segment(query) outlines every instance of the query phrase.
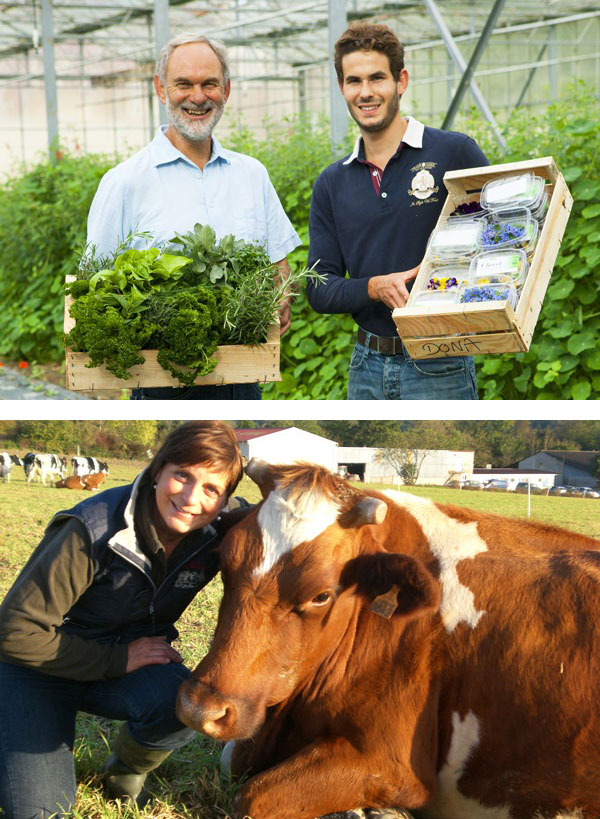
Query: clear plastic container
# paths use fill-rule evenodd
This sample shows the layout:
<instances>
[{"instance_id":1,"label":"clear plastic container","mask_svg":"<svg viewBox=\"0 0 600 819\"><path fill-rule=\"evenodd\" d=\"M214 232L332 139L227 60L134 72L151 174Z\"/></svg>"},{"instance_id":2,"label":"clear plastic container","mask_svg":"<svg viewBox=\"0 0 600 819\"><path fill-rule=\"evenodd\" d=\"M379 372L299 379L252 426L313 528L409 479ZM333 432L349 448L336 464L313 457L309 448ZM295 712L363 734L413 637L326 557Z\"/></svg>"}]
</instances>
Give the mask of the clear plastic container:
<instances>
[{"instance_id":1,"label":"clear plastic container","mask_svg":"<svg viewBox=\"0 0 600 819\"><path fill-rule=\"evenodd\" d=\"M528 262L526 254L522 249L510 249L480 252L471 262L469 270L469 276L472 281L485 277L492 277L505 276L510 278L516 288L522 287L528 271Z\"/></svg>"},{"instance_id":2,"label":"clear plastic container","mask_svg":"<svg viewBox=\"0 0 600 819\"><path fill-rule=\"evenodd\" d=\"M536 220L532 218L530 211L526 208L506 208L490 213L485 220L480 220L480 230L477 241L479 250L491 250L513 248L523 249L527 255L533 253L538 238L539 226Z\"/></svg>"},{"instance_id":3,"label":"clear plastic container","mask_svg":"<svg viewBox=\"0 0 600 819\"><path fill-rule=\"evenodd\" d=\"M489 212L481 206L479 202L475 201L472 202L459 204L448 216L447 221L470 219L479 219L486 215Z\"/></svg>"},{"instance_id":4,"label":"clear plastic container","mask_svg":"<svg viewBox=\"0 0 600 819\"><path fill-rule=\"evenodd\" d=\"M415 297L410 306L431 306L435 307L447 304L457 303L458 297L459 287L445 290L424 290L415 295Z\"/></svg>"},{"instance_id":5,"label":"clear plastic container","mask_svg":"<svg viewBox=\"0 0 600 819\"><path fill-rule=\"evenodd\" d=\"M434 291L454 289L469 280L469 272L470 268L468 264L457 264L438 267L431 269L429 278L426 284L426 289Z\"/></svg>"},{"instance_id":6,"label":"clear plastic container","mask_svg":"<svg viewBox=\"0 0 600 819\"><path fill-rule=\"evenodd\" d=\"M540 226L542 225L545 219L548 209L550 197L546 191L543 196L542 200L539 206L536 210L532 211L531 216L537 221Z\"/></svg>"},{"instance_id":7,"label":"clear plastic container","mask_svg":"<svg viewBox=\"0 0 600 819\"><path fill-rule=\"evenodd\" d=\"M428 256L435 265L440 265L468 260L474 256L478 249L477 240L480 228L480 220L465 219L450 222L434 231L430 238L428 249Z\"/></svg>"},{"instance_id":8,"label":"clear plastic container","mask_svg":"<svg viewBox=\"0 0 600 819\"><path fill-rule=\"evenodd\" d=\"M509 283L497 284L472 284L470 283L459 287L458 296L458 302L464 304L501 301L508 301L514 309L517 305L518 299L517 291L513 284Z\"/></svg>"},{"instance_id":9,"label":"clear plastic container","mask_svg":"<svg viewBox=\"0 0 600 819\"><path fill-rule=\"evenodd\" d=\"M504 176L491 180L484 184L481 192L480 203L486 210L497 210L509 206L518 206L527 207L531 211L535 211L542 203L545 191L545 182L543 178L530 173Z\"/></svg>"},{"instance_id":10,"label":"clear plastic container","mask_svg":"<svg viewBox=\"0 0 600 819\"><path fill-rule=\"evenodd\" d=\"M500 275L491 274L476 276L474 278L470 279L468 283L477 286L483 286L493 284L511 284L516 286L511 277L507 275Z\"/></svg>"}]
</instances>

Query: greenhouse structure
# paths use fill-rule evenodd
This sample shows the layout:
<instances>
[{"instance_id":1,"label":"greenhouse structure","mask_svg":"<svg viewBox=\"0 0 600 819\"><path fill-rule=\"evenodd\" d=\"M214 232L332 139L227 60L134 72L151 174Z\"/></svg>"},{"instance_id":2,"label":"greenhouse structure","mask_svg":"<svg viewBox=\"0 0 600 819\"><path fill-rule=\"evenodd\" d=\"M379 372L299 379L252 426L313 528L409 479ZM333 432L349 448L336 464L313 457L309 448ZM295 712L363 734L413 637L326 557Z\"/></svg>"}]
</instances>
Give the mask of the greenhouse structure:
<instances>
[{"instance_id":1,"label":"greenhouse structure","mask_svg":"<svg viewBox=\"0 0 600 819\"><path fill-rule=\"evenodd\" d=\"M503 128L515 109L545 106L560 95L573 79L584 79L592 88L600 85L600 9L596 0L165 0L17 0L0 4L0 92L4 114L0 128L2 151L0 171L7 172L21 161L30 161L56 142L80 152L117 152L126 155L149 140L164 117L151 85L156 52L170 36L190 30L223 40L228 47L232 66L232 92L220 133L238 126L240 122L263 134L270 124L301 112L331 116L332 145L339 144L348 126L348 116L331 68L332 43L350 20L363 18L385 23L397 33L406 48L406 64L412 80L402 108L435 126L450 127L457 111L475 105L488 123L498 145L503 145Z\"/></svg>"}]
</instances>

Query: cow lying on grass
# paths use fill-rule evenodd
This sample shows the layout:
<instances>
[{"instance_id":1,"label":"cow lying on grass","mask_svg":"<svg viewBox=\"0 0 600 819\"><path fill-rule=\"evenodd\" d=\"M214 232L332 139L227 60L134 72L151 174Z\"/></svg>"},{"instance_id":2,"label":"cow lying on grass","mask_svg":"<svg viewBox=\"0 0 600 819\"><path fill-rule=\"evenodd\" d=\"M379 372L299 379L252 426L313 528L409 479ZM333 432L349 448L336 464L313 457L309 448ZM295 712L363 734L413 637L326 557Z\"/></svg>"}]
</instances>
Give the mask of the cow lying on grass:
<instances>
[{"instance_id":1,"label":"cow lying on grass","mask_svg":"<svg viewBox=\"0 0 600 819\"><path fill-rule=\"evenodd\" d=\"M74 476L67 477L55 482L55 488L64 488L76 490L84 490L95 491L99 489L100 484L105 480L105 473L95 473L90 475Z\"/></svg>"},{"instance_id":2,"label":"cow lying on grass","mask_svg":"<svg viewBox=\"0 0 600 819\"><path fill-rule=\"evenodd\" d=\"M527 819L553 816L562 809L579 810L585 819L600 815L600 541L543 524L513 520L429 501L406 493L360 491L317 465L273 467L251 460L246 472L258 483L266 500L227 534L220 547L224 593L212 648L179 692L178 715L184 723L219 740L236 740L230 762L233 772L255 774L239 790L232 808L233 819L307 819L359 807L403 806L428 819Z\"/></svg>"}]
</instances>

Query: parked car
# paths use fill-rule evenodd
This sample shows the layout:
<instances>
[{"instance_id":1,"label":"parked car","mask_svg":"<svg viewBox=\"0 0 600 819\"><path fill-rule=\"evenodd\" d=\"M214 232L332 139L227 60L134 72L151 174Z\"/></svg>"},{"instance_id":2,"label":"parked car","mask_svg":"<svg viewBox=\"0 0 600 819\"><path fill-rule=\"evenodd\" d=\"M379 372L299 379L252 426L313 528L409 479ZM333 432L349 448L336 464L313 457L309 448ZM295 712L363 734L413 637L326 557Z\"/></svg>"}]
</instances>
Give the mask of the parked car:
<instances>
[{"instance_id":1,"label":"parked car","mask_svg":"<svg viewBox=\"0 0 600 819\"><path fill-rule=\"evenodd\" d=\"M530 491L531 494L541 495L542 494L546 494L546 490L536 485L532 484L529 491L528 485L527 481L517 483L514 491L518 493L522 493L526 494Z\"/></svg>"},{"instance_id":2,"label":"parked car","mask_svg":"<svg viewBox=\"0 0 600 819\"><path fill-rule=\"evenodd\" d=\"M567 495L568 491L567 487L560 485L557 485L550 487L549 492L550 495Z\"/></svg>"},{"instance_id":3,"label":"parked car","mask_svg":"<svg viewBox=\"0 0 600 819\"><path fill-rule=\"evenodd\" d=\"M473 490L482 490L483 486L482 482L475 480L467 480L462 483L462 489Z\"/></svg>"},{"instance_id":4,"label":"parked car","mask_svg":"<svg viewBox=\"0 0 600 819\"><path fill-rule=\"evenodd\" d=\"M596 498L600 498L600 492L596 489L584 487L587 491L586 497Z\"/></svg>"},{"instance_id":5,"label":"parked car","mask_svg":"<svg viewBox=\"0 0 600 819\"><path fill-rule=\"evenodd\" d=\"M594 496L587 493L596 491L589 486L567 486L567 495L571 498L589 498Z\"/></svg>"},{"instance_id":6,"label":"parked car","mask_svg":"<svg viewBox=\"0 0 600 819\"><path fill-rule=\"evenodd\" d=\"M575 496L591 498L600 498L600 493L590 487L576 487L573 493Z\"/></svg>"},{"instance_id":7,"label":"parked car","mask_svg":"<svg viewBox=\"0 0 600 819\"><path fill-rule=\"evenodd\" d=\"M492 479L483 486L484 491L508 491L508 481L500 479Z\"/></svg>"}]
</instances>

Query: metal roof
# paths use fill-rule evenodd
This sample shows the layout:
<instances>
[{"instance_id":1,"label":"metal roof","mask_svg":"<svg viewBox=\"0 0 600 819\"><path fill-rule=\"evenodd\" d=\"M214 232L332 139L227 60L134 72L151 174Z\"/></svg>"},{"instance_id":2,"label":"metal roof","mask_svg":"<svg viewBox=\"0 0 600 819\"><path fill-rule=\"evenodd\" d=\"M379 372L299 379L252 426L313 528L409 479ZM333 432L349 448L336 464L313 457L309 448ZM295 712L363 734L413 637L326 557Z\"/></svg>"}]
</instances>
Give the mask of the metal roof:
<instances>
[{"instance_id":1,"label":"metal roof","mask_svg":"<svg viewBox=\"0 0 600 819\"><path fill-rule=\"evenodd\" d=\"M240 77L252 75L252 63L264 64L264 50L281 67L313 64L328 60L328 0L170 0L168 14L171 35L192 30L220 38L231 48L244 50ZM72 48L61 56L57 69L59 77L103 75L106 59L123 61L123 68L148 70L155 56L154 1L146 0L55 0L51 3L55 45L87 46L86 54ZM41 75L41 70L36 61L40 51L42 0L8 0L0 3L0 79L25 82L33 75ZM441 40L439 30L421 0L346 0L347 19L369 17L391 25L409 49ZM591 19L600 14L600 5L597 0L506 0L495 31L518 31L533 24L540 25L572 19ZM458 42L477 38L490 12L493 0L438 0L438 7L452 35ZM24 55L31 61L31 71L23 70L23 62L12 59Z\"/></svg>"},{"instance_id":2,"label":"metal roof","mask_svg":"<svg viewBox=\"0 0 600 819\"><path fill-rule=\"evenodd\" d=\"M329 113L332 153L343 143L350 119L331 68L332 44L346 22L363 17L388 24L405 44L411 83L403 102L406 112L449 129L468 88L470 106L474 100L502 150L506 145L502 127L520 105L545 106L567 91L571 79L585 79L595 84L600 70L600 0L11 0L0 0L0 89L8 114L0 127L0 145L11 153L0 159L0 169L20 153L23 160L31 159L45 133L50 156L57 141L70 136L87 151L106 151L111 144L118 154L139 147L154 135L158 117L167 122L163 106L159 106L152 87L155 55L168 37L190 31L218 38L228 46L233 90L221 131L244 120L257 133L290 115ZM26 96L29 91L44 88L46 123L37 97Z\"/></svg>"},{"instance_id":3,"label":"metal roof","mask_svg":"<svg viewBox=\"0 0 600 819\"><path fill-rule=\"evenodd\" d=\"M291 429L289 428L263 428L259 429L235 429L234 432L238 443L244 442L276 433L284 431L284 429Z\"/></svg>"}]
</instances>

